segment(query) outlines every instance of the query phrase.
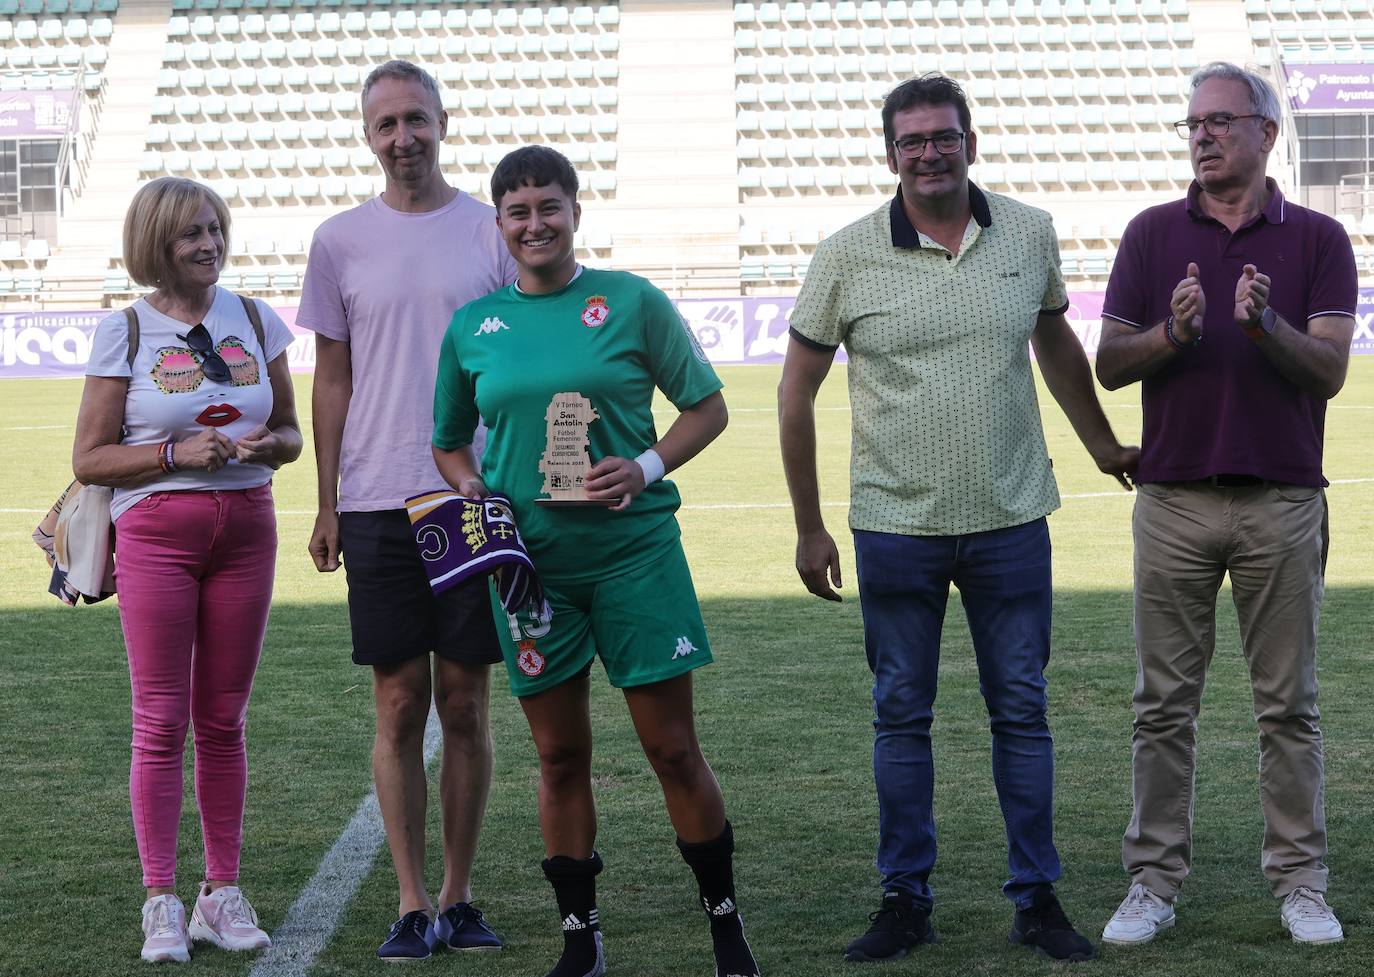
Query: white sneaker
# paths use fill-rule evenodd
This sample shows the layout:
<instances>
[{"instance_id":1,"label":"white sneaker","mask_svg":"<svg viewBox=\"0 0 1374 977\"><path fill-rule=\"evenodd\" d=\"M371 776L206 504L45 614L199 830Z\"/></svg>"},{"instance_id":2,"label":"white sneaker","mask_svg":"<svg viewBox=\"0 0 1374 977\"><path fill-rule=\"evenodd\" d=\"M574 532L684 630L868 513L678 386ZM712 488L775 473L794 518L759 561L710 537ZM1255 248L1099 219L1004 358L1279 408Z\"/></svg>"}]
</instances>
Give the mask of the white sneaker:
<instances>
[{"instance_id":1,"label":"white sneaker","mask_svg":"<svg viewBox=\"0 0 1374 977\"><path fill-rule=\"evenodd\" d=\"M233 951L262 949L271 946L270 936L259 928L256 912L237 886L225 886L211 892L207 883L202 882L190 925L190 935L193 939L207 941L223 949Z\"/></svg>"},{"instance_id":2,"label":"white sneaker","mask_svg":"<svg viewBox=\"0 0 1374 977\"><path fill-rule=\"evenodd\" d=\"M1304 887L1299 887L1282 900L1281 918L1284 925L1289 931L1294 941L1305 943L1332 943L1344 940L1342 926L1320 893Z\"/></svg>"},{"instance_id":3,"label":"white sneaker","mask_svg":"<svg viewBox=\"0 0 1374 977\"><path fill-rule=\"evenodd\" d=\"M1103 930L1102 937L1103 942L1121 945L1135 945L1149 942L1160 932L1174 926L1176 919L1172 904L1156 895L1139 882L1131 886L1127 895Z\"/></svg>"},{"instance_id":4,"label":"white sneaker","mask_svg":"<svg viewBox=\"0 0 1374 977\"><path fill-rule=\"evenodd\" d=\"M150 963L167 961L188 962L190 958L191 940L187 927L184 906L175 895L166 894L149 898L144 904L142 910L142 927L145 937L140 958Z\"/></svg>"}]
</instances>

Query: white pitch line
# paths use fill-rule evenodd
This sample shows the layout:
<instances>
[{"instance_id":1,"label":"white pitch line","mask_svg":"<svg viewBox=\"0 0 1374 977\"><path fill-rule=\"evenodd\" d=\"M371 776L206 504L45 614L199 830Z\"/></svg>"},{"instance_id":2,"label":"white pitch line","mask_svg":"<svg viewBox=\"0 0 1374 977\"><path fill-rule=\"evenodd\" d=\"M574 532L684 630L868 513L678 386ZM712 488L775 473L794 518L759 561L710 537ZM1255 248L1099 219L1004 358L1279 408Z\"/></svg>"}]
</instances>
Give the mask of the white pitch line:
<instances>
[{"instance_id":1,"label":"white pitch line","mask_svg":"<svg viewBox=\"0 0 1374 977\"><path fill-rule=\"evenodd\" d=\"M66 430L73 429L75 425L67 424L59 424L55 425L10 426L0 429L6 431L29 431L52 430Z\"/></svg>"},{"instance_id":2,"label":"white pitch line","mask_svg":"<svg viewBox=\"0 0 1374 977\"><path fill-rule=\"evenodd\" d=\"M349 824L320 862L314 875L290 908L282 922L272 934L273 945L260 956L248 977L304 977L333 935L345 910L368 873L385 838L385 834L374 788L361 802ZM441 733L437 713L431 708L426 727L424 743L424 761L426 768L437 753L441 742Z\"/></svg>"}]
</instances>

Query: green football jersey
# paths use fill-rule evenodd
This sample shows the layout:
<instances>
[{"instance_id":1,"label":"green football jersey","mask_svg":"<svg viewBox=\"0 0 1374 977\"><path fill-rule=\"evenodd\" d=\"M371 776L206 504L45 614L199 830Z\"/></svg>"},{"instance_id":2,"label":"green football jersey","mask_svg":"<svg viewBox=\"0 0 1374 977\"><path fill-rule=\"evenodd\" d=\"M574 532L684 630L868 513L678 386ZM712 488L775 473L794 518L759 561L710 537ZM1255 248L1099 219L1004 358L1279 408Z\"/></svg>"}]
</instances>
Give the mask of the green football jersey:
<instances>
[{"instance_id":1,"label":"green football jersey","mask_svg":"<svg viewBox=\"0 0 1374 977\"><path fill-rule=\"evenodd\" d=\"M441 348L435 396L433 444L444 451L470 445L480 416L489 432L481 469L488 488L511 499L523 539L540 574L576 583L613 577L647 563L679 538L675 515L681 496L671 480L652 483L621 513L598 506L546 509L533 500L547 497L545 452L560 411L550 405L558 394L577 394L591 405L576 412L584 417L589 465L609 455L633 459L658 440L650 407L656 387L680 410L697 404L723 385L669 298L645 279L628 273L585 269L567 287L548 295L527 295L510 286L467 304L454 314Z\"/></svg>"}]
</instances>

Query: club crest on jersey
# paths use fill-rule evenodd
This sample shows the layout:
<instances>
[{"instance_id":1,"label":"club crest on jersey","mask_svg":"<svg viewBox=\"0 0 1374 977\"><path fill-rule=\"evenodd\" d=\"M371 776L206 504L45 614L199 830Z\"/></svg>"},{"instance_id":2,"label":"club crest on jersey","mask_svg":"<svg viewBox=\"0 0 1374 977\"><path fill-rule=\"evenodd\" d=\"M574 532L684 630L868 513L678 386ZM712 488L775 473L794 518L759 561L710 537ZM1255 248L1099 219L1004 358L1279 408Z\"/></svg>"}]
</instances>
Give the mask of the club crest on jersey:
<instances>
[{"instance_id":1,"label":"club crest on jersey","mask_svg":"<svg viewBox=\"0 0 1374 977\"><path fill-rule=\"evenodd\" d=\"M587 328L597 328L605 323L610 312L605 296L594 295L586 299L586 307L582 313L581 320Z\"/></svg>"},{"instance_id":2,"label":"club crest on jersey","mask_svg":"<svg viewBox=\"0 0 1374 977\"><path fill-rule=\"evenodd\" d=\"M534 641L530 640L520 641L518 647L517 664L521 671L528 676L533 677L540 675L544 671L546 660L543 655L536 650Z\"/></svg>"}]
</instances>

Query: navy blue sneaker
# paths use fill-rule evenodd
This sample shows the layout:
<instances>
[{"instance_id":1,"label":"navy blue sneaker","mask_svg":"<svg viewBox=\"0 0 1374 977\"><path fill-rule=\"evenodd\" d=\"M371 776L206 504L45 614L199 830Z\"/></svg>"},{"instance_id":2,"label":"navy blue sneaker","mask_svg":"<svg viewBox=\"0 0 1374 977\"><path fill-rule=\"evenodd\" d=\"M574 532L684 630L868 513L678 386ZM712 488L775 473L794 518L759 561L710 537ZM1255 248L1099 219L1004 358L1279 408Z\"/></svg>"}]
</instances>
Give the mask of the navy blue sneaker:
<instances>
[{"instance_id":1,"label":"navy blue sneaker","mask_svg":"<svg viewBox=\"0 0 1374 977\"><path fill-rule=\"evenodd\" d=\"M1074 930L1051 886L1041 886L1035 891L1031 905L1015 911L1008 941L1030 947L1049 959L1060 961L1085 961L1094 958L1093 944Z\"/></svg>"},{"instance_id":2,"label":"navy blue sneaker","mask_svg":"<svg viewBox=\"0 0 1374 977\"><path fill-rule=\"evenodd\" d=\"M378 949L377 956L381 959L394 962L423 959L430 957L436 941L434 926L424 910L416 910L406 914L393 924L386 940Z\"/></svg>"},{"instance_id":3,"label":"navy blue sneaker","mask_svg":"<svg viewBox=\"0 0 1374 977\"><path fill-rule=\"evenodd\" d=\"M930 911L915 904L910 893L897 890L884 893L881 907L870 915L871 925L865 933L851 942L846 948L843 959L850 962L876 962L903 958L920 945L937 943L930 921Z\"/></svg>"},{"instance_id":4,"label":"navy blue sneaker","mask_svg":"<svg viewBox=\"0 0 1374 977\"><path fill-rule=\"evenodd\" d=\"M466 902L456 902L441 913L435 923L437 939L453 950L502 950L503 943L486 922L481 910Z\"/></svg>"}]
</instances>

